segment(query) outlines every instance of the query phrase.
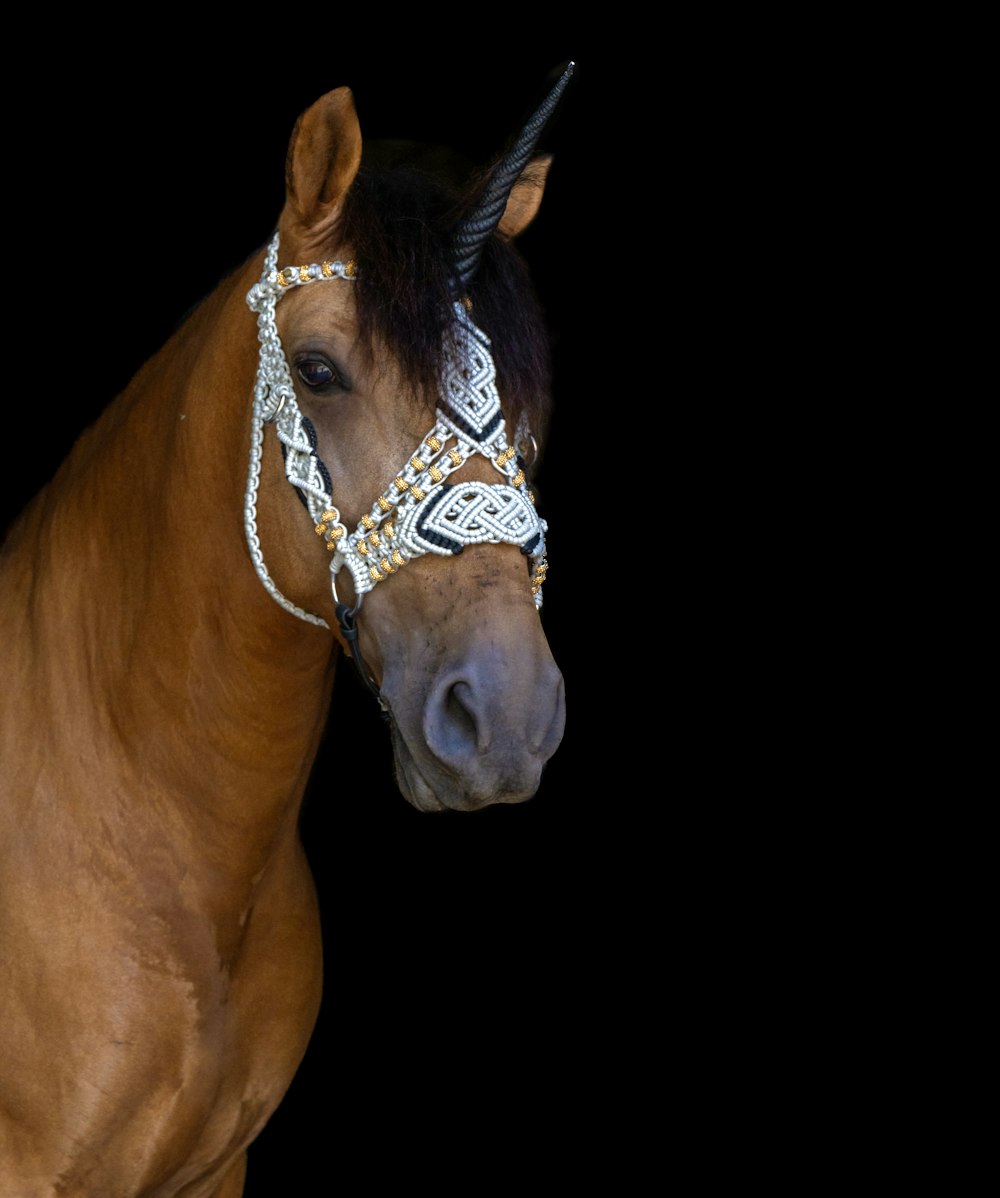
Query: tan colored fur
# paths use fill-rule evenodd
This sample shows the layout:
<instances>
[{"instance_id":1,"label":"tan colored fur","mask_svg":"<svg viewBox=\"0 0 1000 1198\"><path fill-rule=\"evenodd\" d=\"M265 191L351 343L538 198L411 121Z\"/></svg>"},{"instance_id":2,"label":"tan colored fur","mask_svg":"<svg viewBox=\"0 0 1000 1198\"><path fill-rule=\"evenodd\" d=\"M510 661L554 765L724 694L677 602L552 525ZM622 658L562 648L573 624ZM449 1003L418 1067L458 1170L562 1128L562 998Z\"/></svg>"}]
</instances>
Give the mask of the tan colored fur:
<instances>
[{"instance_id":1,"label":"tan colored fur","mask_svg":"<svg viewBox=\"0 0 1000 1198\"><path fill-rule=\"evenodd\" d=\"M27 511L0 552L0 762L0 1195L10 1198L240 1198L247 1148L280 1102L306 1050L321 999L321 944L315 891L296 829L301 801L326 718L340 648L333 634L296 620L267 596L252 568L241 530L257 331L244 297L263 267L260 253L221 285L84 436L49 487ZM416 562L366 601L362 626L366 653L392 700L402 767L416 805L468 807L526 798L562 732L562 687L527 591L524 561L512 548L476 547L457 560ZM329 228L360 159L361 140L350 92L340 88L302 115L289 149L288 200L281 218L283 265L353 249L330 245ZM318 428L346 510L366 504L424 432L391 392L392 375L361 377L366 421ZM285 478L271 428L258 501L262 542L271 572L287 595L333 620L326 551ZM422 701L459 676L485 742L439 773L469 775L466 782L437 782L432 751L421 741ZM286 298L279 314L292 353L303 328L351 342L350 284L331 281ZM518 193L506 231L522 229L536 208ZM507 698L491 694L494 673Z\"/></svg>"}]
</instances>

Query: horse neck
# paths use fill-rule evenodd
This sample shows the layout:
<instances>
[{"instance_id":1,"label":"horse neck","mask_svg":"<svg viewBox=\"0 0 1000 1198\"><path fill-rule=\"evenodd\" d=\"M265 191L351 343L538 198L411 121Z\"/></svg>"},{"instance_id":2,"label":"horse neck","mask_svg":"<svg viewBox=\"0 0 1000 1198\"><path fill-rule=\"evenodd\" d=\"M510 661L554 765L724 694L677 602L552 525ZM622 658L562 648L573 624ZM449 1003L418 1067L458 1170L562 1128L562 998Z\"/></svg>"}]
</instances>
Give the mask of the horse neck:
<instances>
[{"instance_id":1,"label":"horse neck","mask_svg":"<svg viewBox=\"0 0 1000 1198\"><path fill-rule=\"evenodd\" d=\"M176 793L196 819L244 823L263 835L298 806L323 727L332 685L332 641L328 632L304 623L281 609L264 590L251 564L242 528L256 353L256 326L243 298L261 270L254 260L214 292L86 434L28 513L5 551L7 582L23 599L20 624L10 630L19 649L19 669L37 677L28 690L36 709L23 726L53 727L82 746L100 746L102 761L113 761L109 790L131 790L136 778L167 805Z\"/></svg>"}]
</instances>

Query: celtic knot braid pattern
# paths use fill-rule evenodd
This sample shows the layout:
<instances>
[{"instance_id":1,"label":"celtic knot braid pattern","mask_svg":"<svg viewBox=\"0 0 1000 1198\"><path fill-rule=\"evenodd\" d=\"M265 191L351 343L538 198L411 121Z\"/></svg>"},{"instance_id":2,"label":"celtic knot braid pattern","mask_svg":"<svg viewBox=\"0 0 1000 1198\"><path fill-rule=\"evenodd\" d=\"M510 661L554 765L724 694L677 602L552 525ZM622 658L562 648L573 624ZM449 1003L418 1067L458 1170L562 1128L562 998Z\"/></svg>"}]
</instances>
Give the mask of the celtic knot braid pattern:
<instances>
[{"instance_id":1,"label":"celtic knot braid pattern","mask_svg":"<svg viewBox=\"0 0 1000 1198\"><path fill-rule=\"evenodd\" d=\"M546 572L544 535L548 527L537 515L515 452L508 444L488 338L472 321L461 301L453 304L454 322L441 382L437 422L410 460L376 501L351 535L337 542L333 568L349 567L357 594L365 594L403 564L426 553L456 554L471 543L508 543L520 546L533 562L532 591L536 606L541 607L541 584ZM504 484L469 483L449 485L445 480L473 454L483 455L508 482Z\"/></svg>"}]
</instances>

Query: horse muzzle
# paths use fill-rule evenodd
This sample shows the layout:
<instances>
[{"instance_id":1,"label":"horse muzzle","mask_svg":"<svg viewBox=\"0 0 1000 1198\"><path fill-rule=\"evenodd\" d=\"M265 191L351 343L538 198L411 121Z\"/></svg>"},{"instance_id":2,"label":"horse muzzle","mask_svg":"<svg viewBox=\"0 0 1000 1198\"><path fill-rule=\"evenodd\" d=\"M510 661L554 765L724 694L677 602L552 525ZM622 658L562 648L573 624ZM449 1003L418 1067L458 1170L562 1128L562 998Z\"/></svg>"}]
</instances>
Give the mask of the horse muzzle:
<instances>
[{"instance_id":1,"label":"horse muzzle","mask_svg":"<svg viewBox=\"0 0 1000 1198\"><path fill-rule=\"evenodd\" d=\"M405 799L420 811L473 811L498 804L516 804L530 800L539 788L544 767L560 745L565 725L565 690L562 675L548 653L542 661L525 659L526 669L519 673L488 659L475 660L439 674L427 689L394 686L391 674L383 681L382 693L388 705L397 784ZM407 695L426 695L422 702L408 701Z\"/></svg>"}]
</instances>

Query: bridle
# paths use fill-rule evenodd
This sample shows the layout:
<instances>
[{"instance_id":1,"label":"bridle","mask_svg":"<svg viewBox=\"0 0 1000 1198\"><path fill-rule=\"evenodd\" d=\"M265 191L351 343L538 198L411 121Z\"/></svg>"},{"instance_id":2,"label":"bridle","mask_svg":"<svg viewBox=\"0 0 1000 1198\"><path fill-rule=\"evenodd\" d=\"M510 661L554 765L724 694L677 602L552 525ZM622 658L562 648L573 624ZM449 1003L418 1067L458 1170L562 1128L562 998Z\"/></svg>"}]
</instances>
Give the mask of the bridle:
<instances>
[{"instance_id":1,"label":"bridle","mask_svg":"<svg viewBox=\"0 0 1000 1198\"><path fill-rule=\"evenodd\" d=\"M356 263L340 261L278 268L279 237L276 232L268 246L261 278L246 295L249 308L257 314L259 357L254 393L250 461L244 507L244 524L251 558L264 588L285 609L306 622L329 628L324 618L300 608L278 590L264 562L256 526L256 507L265 425L273 423L283 451L286 477L299 493L330 553L331 590L339 629L364 685L375 695L385 715L389 710L361 654L357 621L365 595L413 559L429 553L452 557L470 544L516 544L529 560L530 585L536 607L540 609L547 564L545 545L546 522L539 517L526 481L524 461L507 437L488 337L473 322L463 290L473 276L485 242L497 226L511 188L529 157L544 124L574 69L571 62L514 146L496 168L474 213L461 224L455 235L456 293L439 386L434 426L352 531L348 530L333 499L330 474L318 455L315 428L299 407L275 319L275 306L288 291L327 280L351 282L357 275ZM505 481L450 483L449 477L474 455L483 456ZM337 576L346 566L352 577L355 599L352 607L338 597ZM515 431L515 445L532 437L526 426Z\"/></svg>"},{"instance_id":2,"label":"bridle","mask_svg":"<svg viewBox=\"0 0 1000 1198\"><path fill-rule=\"evenodd\" d=\"M262 279L248 292L247 305L258 314L259 363L254 395L251 461L245 507L246 527L252 558L264 585L281 606L302 619L329 628L325 620L296 606L277 589L266 570L256 532L256 498L264 425L273 423L283 449L286 476L302 497L319 534L331 553L331 590L340 630L360 668L357 619L365 595L409 562L425 554L456 555L475 543L516 544L530 560L531 588L536 606L540 608L546 571L545 542L546 523L538 517L526 480L523 460L508 443L488 338L472 321L463 302L456 301L434 425L383 492L378 495L353 532L349 532L334 502L329 472L316 452L317 438L312 422L300 410L274 318L275 303L290 289L328 279L352 280L357 274L353 263L334 262L276 269L279 240L276 233L268 249ZM507 481L500 483L449 483L447 478L478 453ZM352 577L355 599L353 608L340 601L336 578L346 566ZM367 687L379 693L366 669L361 673Z\"/></svg>"}]
</instances>

